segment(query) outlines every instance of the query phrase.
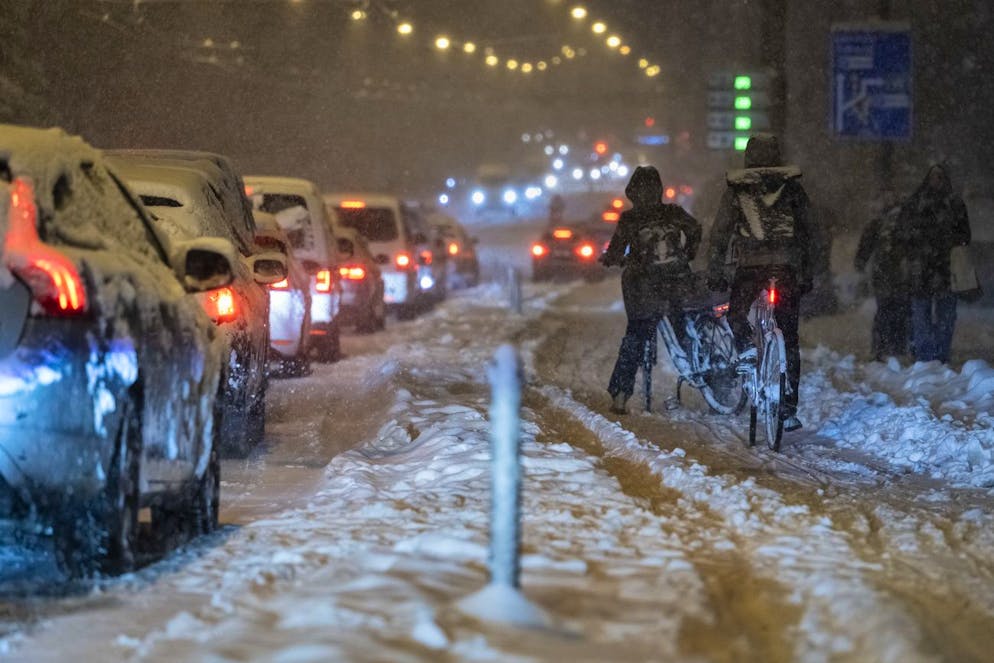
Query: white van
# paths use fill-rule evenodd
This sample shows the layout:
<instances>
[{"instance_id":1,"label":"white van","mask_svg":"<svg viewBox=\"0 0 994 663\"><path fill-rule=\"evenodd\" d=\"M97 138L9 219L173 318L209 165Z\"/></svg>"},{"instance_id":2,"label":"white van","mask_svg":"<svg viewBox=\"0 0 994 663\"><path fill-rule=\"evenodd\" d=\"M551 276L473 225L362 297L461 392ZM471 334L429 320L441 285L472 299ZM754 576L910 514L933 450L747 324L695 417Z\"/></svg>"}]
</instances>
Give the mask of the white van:
<instances>
[{"instance_id":1,"label":"white van","mask_svg":"<svg viewBox=\"0 0 994 663\"><path fill-rule=\"evenodd\" d=\"M419 305L434 295L435 280L423 270L423 265L432 260L427 237L409 224L400 199L393 195L364 193L334 193L323 196L326 206L337 217L335 222L341 226L354 229L366 238L376 261L380 265L385 287L384 302L402 318L412 318Z\"/></svg>"},{"instance_id":2,"label":"white van","mask_svg":"<svg viewBox=\"0 0 994 663\"><path fill-rule=\"evenodd\" d=\"M294 254L311 276L311 344L318 361L333 361L338 357L340 349L340 334L339 315L341 300L341 285L337 269L337 252L320 193L315 184L307 180L287 177L249 176L244 178L247 195L255 209L273 214L288 236Z\"/></svg>"}]
</instances>

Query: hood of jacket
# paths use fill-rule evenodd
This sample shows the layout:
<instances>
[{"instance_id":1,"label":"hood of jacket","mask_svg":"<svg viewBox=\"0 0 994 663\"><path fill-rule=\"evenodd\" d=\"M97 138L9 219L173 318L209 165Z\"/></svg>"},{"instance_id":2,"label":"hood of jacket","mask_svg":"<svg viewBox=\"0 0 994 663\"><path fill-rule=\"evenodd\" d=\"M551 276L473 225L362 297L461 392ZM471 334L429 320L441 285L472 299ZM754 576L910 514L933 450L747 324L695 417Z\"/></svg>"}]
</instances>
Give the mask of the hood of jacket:
<instances>
[{"instance_id":1,"label":"hood of jacket","mask_svg":"<svg viewBox=\"0 0 994 663\"><path fill-rule=\"evenodd\" d=\"M657 169L652 166L640 166L635 169L625 190L625 194L635 207L640 207L661 204L663 192L663 188L660 175Z\"/></svg>"},{"instance_id":2,"label":"hood of jacket","mask_svg":"<svg viewBox=\"0 0 994 663\"><path fill-rule=\"evenodd\" d=\"M779 140L775 135L766 133L757 133L749 138L744 155L744 168L777 167L782 166L782 158Z\"/></svg>"}]
</instances>

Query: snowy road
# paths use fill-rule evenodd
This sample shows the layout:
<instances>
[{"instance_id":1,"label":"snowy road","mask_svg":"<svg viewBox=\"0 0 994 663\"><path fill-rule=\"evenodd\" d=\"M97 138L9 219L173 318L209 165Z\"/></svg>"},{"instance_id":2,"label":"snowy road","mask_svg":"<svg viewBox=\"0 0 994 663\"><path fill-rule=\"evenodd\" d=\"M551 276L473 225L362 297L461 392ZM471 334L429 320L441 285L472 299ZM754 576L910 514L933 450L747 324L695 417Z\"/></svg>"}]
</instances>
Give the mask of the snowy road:
<instances>
[{"instance_id":1,"label":"snowy road","mask_svg":"<svg viewBox=\"0 0 994 663\"><path fill-rule=\"evenodd\" d=\"M509 315L501 286L487 285L458 295L426 317L368 338L346 338L347 359L303 379L272 382L265 450L247 461L224 465L222 531L127 577L82 590L61 587L39 594L25 590L23 564L56 577L44 555L5 558L0 606L0 652L17 661L111 660L308 661L346 660L986 661L994 647L994 468L987 364L969 364L960 371L868 365L849 356L863 340L838 331L865 320L865 311L802 326L806 351L801 413L808 428L787 437L781 457L744 445L745 420L712 416L693 397L676 413L608 416L604 387L624 325L617 280L527 288L524 316ZM475 622L455 610L454 602L485 584L488 497L485 363L504 341L517 344L526 359L523 587L527 596L555 620L552 630L516 631ZM503 243L484 235L491 271L522 256L530 231L501 230ZM657 386L663 396L674 380L662 361Z\"/></svg>"}]
</instances>

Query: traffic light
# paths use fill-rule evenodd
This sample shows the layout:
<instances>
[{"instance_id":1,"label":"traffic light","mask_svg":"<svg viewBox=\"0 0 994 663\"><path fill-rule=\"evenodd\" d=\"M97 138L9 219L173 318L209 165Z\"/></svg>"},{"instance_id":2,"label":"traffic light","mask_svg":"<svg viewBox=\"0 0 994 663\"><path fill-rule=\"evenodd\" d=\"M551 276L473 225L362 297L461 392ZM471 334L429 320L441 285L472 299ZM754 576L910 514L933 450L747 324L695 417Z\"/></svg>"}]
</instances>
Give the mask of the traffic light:
<instances>
[{"instance_id":1,"label":"traffic light","mask_svg":"<svg viewBox=\"0 0 994 663\"><path fill-rule=\"evenodd\" d=\"M771 126L768 110L771 104L769 89L771 76L767 73L759 71L724 72L713 73L709 79L707 126L709 130L707 142L709 148L718 149L744 151L751 132L769 130Z\"/></svg>"}]
</instances>

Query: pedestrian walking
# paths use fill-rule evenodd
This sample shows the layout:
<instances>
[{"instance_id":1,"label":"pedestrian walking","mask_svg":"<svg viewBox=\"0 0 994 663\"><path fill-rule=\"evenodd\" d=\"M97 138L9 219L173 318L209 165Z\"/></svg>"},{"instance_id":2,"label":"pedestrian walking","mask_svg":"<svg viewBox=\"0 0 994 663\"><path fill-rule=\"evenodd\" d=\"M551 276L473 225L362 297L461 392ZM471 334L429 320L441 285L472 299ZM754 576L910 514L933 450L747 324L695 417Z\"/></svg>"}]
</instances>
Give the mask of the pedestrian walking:
<instances>
[{"instance_id":1,"label":"pedestrian walking","mask_svg":"<svg viewBox=\"0 0 994 663\"><path fill-rule=\"evenodd\" d=\"M966 206L960 197L954 193L947 167L934 164L929 170L922 184L902 207L899 225L901 240L906 247L909 268L912 350L916 361L937 360L948 364L957 313L957 296L951 288L951 253L955 247L969 245L971 234Z\"/></svg>"},{"instance_id":2,"label":"pedestrian walking","mask_svg":"<svg viewBox=\"0 0 994 663\"><path fill-rule=\"evenodd\" d=\"M861 236L854 262L856 270L864 273L870 266L870 285L877 304L871 335L871 351L876 361L884 361L888 357L899 357L908 353L911 310L908 249L902 242L899 224L903 219L900 200L894 191L884 191L881 198L881 209L864 230Z\"/></svg>"}]
</instances>

